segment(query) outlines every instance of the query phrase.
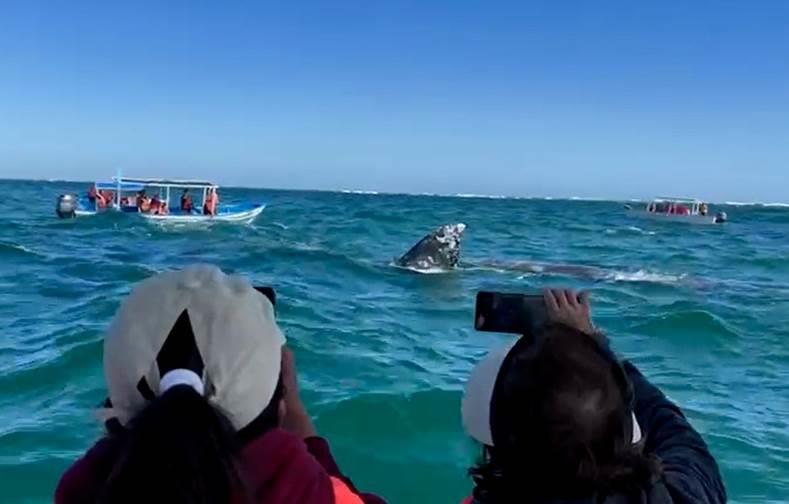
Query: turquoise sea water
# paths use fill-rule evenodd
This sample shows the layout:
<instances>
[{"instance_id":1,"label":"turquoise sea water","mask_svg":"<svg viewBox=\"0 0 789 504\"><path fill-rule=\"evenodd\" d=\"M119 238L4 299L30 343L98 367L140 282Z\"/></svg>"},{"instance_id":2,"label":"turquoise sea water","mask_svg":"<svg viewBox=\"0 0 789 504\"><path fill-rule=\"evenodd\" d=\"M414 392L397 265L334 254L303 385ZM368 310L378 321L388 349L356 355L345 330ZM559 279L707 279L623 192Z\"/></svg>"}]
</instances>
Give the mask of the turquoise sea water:
<instances>
[{"instance_id":1,"label":"turquoise sea water","mask_svg":"<svg viewBox=\"0 0 789 504\"><path fill-rule=\"evenodd\" d=\"M223 189L223 201L262 200L270 205L254 225L165 228L144 223L134 215L108 215L61 222L54 217L54 198L59 192L85 190L83 183L0 182L5 199L0 216L0 502L47 503L62 471L101 433L92 411L105 394L101 366L102 332L129 286L155 272L196 262L210 262L278 289L281 321L296 352L305 395L322 433L330 439L342 467L360 487L380 493L394 503L456 503L471 488L464 473L478 452L461 431L459 411L462 384L473 362L504 336L476 333L471 329L474 294L479 288L533 291L549 284L592 288L596 322L609 334L617 350L634 361L680 405L711 446L721 465L732 502L777 502L789 499L789 209L748 206L726 207L732 222L724 226L693 226L633 220L623 215L621 203L374 195ZM464 270L444 275L417 275L389 267L390 261L436 225L464 221L469 227L463 245ZM521 261L595 266L589 278L551 276L524 271Z\"/></svg>"}]
</instances>

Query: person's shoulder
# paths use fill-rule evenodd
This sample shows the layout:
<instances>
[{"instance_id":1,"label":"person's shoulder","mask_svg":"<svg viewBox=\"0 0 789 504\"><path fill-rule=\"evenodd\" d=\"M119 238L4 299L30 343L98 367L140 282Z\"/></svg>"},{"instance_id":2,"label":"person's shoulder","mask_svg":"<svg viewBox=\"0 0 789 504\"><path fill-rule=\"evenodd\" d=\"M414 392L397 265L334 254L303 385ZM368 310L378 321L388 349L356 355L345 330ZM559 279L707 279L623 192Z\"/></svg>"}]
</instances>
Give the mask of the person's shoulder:
<instances>
[{"instance_id":1,"label":"person's shoulder","mask_svg":"<svg viewBox=\"0 0 789 504\"><path fill-rule=\"evenodd\" d=\"M87 502L91 501L91 496L95 495L101 486L106 476L110 472L116 453L112 444L108 438L103 438L96 443L79 459L70 466L63 474L56 488L54 502L58 504L65 504Z\"/></svg>"},{"instance_id":2,"label":"person's shoulder","mask_svg":"<svg viewBox=\"0 0 789 504\"><path fill-rule=\"evenodd\" d=\"M311 454L303 440L282 430L274 429L254 439L246 444L241 453L241 462L247 480L259 495L271 502L282 502L282 496L288 496L288 502L305 502L315 503L332 502L333 484L329 474Z\"/></svg>"}]
</instances>

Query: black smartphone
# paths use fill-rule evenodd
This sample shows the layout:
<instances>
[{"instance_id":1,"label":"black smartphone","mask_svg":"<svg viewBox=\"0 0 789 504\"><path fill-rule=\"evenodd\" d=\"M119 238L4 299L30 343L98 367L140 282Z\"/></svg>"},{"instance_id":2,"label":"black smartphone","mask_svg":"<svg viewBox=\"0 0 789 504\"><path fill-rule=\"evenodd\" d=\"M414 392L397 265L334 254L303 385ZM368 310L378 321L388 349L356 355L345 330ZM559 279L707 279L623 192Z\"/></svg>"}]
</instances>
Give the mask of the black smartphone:
<instances>
[{"instance_id":1,"label":"black smartphone","mask_svg":"<svg viewBox=\"0 0 789 504\"><path fill-rule=\"evenodd\" d=\"M272 306L276 308L276 293L273 287L267 286L256 286L253 288L268 298L272 305Z\"/></svg>"},{"instance_id":2,"label":"black smartphone","mask_svg":"<svg viewBox=\"0 0 789 504\"><path fill-rule=\"evenodd\" d=\"M477 292L475 316L475 329L481 331L525 335L531 335L547 322L547 311L543 295L537 295L510 293L488 292Z\"/></svg>"}]
</instances>

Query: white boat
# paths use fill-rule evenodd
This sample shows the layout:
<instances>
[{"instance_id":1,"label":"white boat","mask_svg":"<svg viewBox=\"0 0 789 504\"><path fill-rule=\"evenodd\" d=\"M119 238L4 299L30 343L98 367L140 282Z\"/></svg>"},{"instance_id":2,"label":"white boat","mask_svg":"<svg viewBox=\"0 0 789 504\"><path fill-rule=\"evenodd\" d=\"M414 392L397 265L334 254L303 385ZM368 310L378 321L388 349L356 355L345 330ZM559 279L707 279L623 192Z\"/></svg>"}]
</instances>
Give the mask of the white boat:
<instances>
[{"instance_id":1,"label":"white boat","mask_svg":"<svg viewBox=\"0 0 789 504\"><path fill-rule=\"evenodd\" d=\"M629 204L625 205L626 212L631 216L655 220L679 222L695 224L720 224L728 221L728 216L724 211L713 215L710 211L709 206L706 202L697 199L668 197L659 197L648 203L642 208L634 208Z\"/></svg>"},{"instance_id":2,"label":"white boat","mask_svg":"<svg viewBox=\"0 0 789 504\"><path fill-rule=\"evenodd\" d=\"M88 193L80 198L74 195L60 195L56 209L58 216L62 218L94 215L109 211L137 214L147 221L159 223L178 223L182 224L219 222L249 224L266 208L264 203L243 203L221 204L217 205L214 215L203 213L207 197L210 191L216 191L220 186L209 181L197 180L181 180L142 178L114 177L111 182L95 182ZM188 212L181 209L180 198L176 207L171 202L171 190L186 192L192 190L201 195L200 205ZM167 211L141 211L137 206L137 196L150 190L156 193L161 205Z\"/></svg>"},{"instance_id":3,"label":"white boat","mask_svg":"<svg viewBox=\"0 0 789 504\"><path fill-rule=\"evenodd\" d=\"M144 213L140 213L140 216L151 222L162 223L171 223L182 224L219 222L250 224L265 208L265 204L232 204L228 205L219 205L216 215L207 215L195 213L188 214L184 213L171 213L163 215Z\"/></svg>"}]
</instances>

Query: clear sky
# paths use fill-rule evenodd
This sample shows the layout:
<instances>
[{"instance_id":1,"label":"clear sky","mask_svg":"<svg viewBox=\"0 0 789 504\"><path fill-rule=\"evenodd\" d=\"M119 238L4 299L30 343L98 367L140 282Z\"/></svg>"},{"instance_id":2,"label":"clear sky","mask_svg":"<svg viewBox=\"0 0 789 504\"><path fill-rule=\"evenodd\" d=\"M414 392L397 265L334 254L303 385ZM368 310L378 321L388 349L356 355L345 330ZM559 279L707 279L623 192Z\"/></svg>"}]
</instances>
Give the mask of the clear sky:
<instances>
[{"instance_id":1,"label":"clear sky","mask_svg":"<svg viewBox=\"0 0 789 504\"><path fill-rule=\"evenodd\" d=\"M485 194L626 197L673 193L723 200L789 201L789 2L781 0L737 1L522 1L479 2L381 1L269 2L55 1L0 2L0 177L87 179L109 177L119 168L127 175L213 178L224 184L276 187Z\"/></svg>"}]
</instances>

